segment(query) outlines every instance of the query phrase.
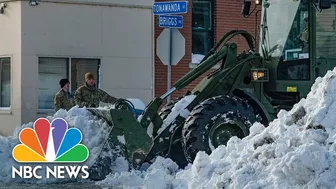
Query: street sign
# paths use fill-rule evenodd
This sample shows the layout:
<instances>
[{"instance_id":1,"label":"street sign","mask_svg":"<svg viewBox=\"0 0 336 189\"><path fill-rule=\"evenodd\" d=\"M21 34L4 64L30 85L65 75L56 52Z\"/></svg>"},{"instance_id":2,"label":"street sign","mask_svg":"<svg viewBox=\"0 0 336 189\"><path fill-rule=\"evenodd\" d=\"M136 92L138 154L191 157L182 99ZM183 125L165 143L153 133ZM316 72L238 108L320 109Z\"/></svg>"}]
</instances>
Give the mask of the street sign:
<instances>
[{"instance_id":1,"label":"street sign","mask_svg":"<svg viewBox=\"0 0 336 189\"><path fill-rule=\"evenodd\" d=\"M177 28L183 28L183 16L174 16L169 14L183 14L187 13L188 6L187 5L187 1L173 1L171 2L157 2L153 4L153 15L159 15L159 27L165 28L159 36L158 35L156 48L157 52L157 55L164 65L168 65L167 83L167 87L170 91L171 83L171 65L177 65L180 60L181 60L185 53L185 39L182 35ZM170 102L170 97L169 95L167 101Z\"/></svg>"},{"instance_id":2,"label":"street sign","mask_svg":"<svg viewBox=\"0 0 336 189\"><path fill-rule=\"evenodd\" d=\"M165 28L158 37L157 40L157 55L160 59L164 65L177 65L180 60L182 59L185 54L185 39L182 35L178 29L173 28L171 29Z\"/></svg>"},{"instance_id":3,"label":"street sign","mask_svg":"<svg viewBox=\"0 0 336 189\"><path fill-rule=\"evenodd\" d=\"M173 14L183 14L187 13L187 9L188 9L187 5L187 1L174 1L170 2L155 2L153 5L153 14L156 15Z\"/></svg>"},{"instance_id":4,"label":"street sign","mask_svg":"<svg viewBox=\"0 0 336 189\"><path fill-rule=\"evenodd\" d=\"M159 18L159 27L168 28L182 28L183 26L183 17L181 16L166 16L160 15Z\"/></svg>"},{"instance_id":5,"label":"street sign","mask_svg":"<svg viewBox=\"0 0 336 189\"><path fill-rule=\"evenodd\" d=\"M167 74L167 89L170 90L171 88L171 69L172 65L177 65L179 61L180 61L185 54L185 39L177 28L165 28L158 37L157 40L157 46L156 51L157 49L157 55L164 65L168 65ZM170 96L167 97L167 102L170 102Z\"/></svg>"}]
</instances>

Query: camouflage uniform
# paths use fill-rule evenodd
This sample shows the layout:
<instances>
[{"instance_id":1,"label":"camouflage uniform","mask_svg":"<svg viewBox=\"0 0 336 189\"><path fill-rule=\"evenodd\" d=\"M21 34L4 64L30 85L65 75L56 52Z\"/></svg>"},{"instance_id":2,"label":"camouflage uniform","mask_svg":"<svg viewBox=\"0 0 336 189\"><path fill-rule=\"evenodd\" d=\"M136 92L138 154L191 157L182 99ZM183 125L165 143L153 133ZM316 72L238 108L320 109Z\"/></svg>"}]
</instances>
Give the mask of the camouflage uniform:
<instances>
[{"instance_id":1,"label":"camouflage uniform","mask_svg":"<svg viewBox=\"0 0 336 189\"><path fill-rule=\"evenodd\" d=\"M74 95L74 98L75 104L79 106L80 107L98 107L100 102L111 103L113 103L118 99L109 95L109 94L102 90L97 88L94 86L90 87L86 82L85 84L77 89Z\"/></svg>"},{"instance_id":2,"label":"camouflage uniform","mask_svg":"<svg viewBox=\"0 0 336 189\"><path fill-rule=\"evenodd\" d=\"M74 106L72 101L71 96L69 92L66 92L62 89L56 93L54 97L54 107L55 111L58 111L60 109L64 109L68 111L70 109Z\"/></svg>"}]
</instances>

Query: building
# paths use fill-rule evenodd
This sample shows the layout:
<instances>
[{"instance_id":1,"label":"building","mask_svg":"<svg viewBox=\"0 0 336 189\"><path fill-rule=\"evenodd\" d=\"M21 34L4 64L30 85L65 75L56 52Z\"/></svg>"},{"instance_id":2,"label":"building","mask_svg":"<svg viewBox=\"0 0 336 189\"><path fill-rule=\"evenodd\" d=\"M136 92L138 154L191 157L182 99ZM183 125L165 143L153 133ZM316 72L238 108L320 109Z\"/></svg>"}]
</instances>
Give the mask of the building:
<instances>
[{"instance_id":1,"label":"building","mask_svg":"<svg viewBox=\"0 0 336 189\"><path fill-rule=\"evenodd\" d=\"M259 27L260 21L260 6L256 8L249 18L245 18L241 13L243 0L193 0L188 2L188 13L183 15L183 28L179 30L185 38L185 55L176 66L172 66L171 73L171 85L197 65L202 58L226 32L236 29L248 30L253 36L255 33L255 26ZM163 94L167 91L167 66L163 64L157 55L155 55L155 96L159 96ZM236 42L238 46L238 52L240 52L248 47L242 36L240 36L233 39L232 42ZM195 86L196 83L201 80L202 76L183 90L175 92L172 96L172 99L184 95L187 90ZM155 24L155 39L159 36L163 29L158 26L158 19L156 15ZM252 2L250 11L252 12L254 8L254 2ZM163 2L168 0L156 0L156 2ZM255 16L258 10L256 26L256 16ZM257 33L257 39L259 33Z\"/></svg>"},{"instance_id":2,"label":"building","mask_svg":"<svg viewBox=\"0 0 336 189\"><path fill-rule=\"evenodd\" d=\"M0 22L1 26L0 45L0 66L1 70L0 97L0 135L11 135L14 128L33 121L37 118L46 116L54 113L53 106L53 95L60 89L58 83L61 78L65 77L70 79L72 92L79 86L84 83L84 73L88 71L95 73L98 85L113 96L125 98L139 98L147 103L154 97L154 70L153 66L154 56L152 0L49 0L37 1L9 0L0 0Z\"/></svg>"}]
</instances>

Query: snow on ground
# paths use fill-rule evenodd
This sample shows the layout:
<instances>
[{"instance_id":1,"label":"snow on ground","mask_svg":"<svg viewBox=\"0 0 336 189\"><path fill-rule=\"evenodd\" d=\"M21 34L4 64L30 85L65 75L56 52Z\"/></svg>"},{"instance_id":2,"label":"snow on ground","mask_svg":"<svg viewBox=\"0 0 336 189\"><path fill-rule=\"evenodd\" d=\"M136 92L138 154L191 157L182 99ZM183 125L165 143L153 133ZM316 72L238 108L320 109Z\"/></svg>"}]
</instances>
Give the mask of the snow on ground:
<instances>
[{"instance_id":1,"label":"snow on ground","mask_svg":"<svg viewBox=\"0 0 336 189\"><path fill-rule=\"evenodd\" d=\"M266 128L259 123L255 123L250 129L250 135L242 140L234 137L228 142L227 146L221 146L214 150L210 156L201 151L197 155L195 161L183 170L179 170L176 164L169 159L157 158L156 162L150 166L147 172L134 171L130 172L123 172L109 175L105 180L96 184L103 186L123 186L127 188L153 188L157 189L170 188L188 188L193 189L202 188L240 188L244 189L271 188L333 188L336 184L336 146L335 142L336 136L336 69L328 72L325 77L317 79L306 99L303 99L293 107L291 111L280 111L277 118Z\"/></svg>"},{"instance_id":2,"label":"snow on ground","mask_svg":"<svg viewBox=\"0 0 336 189\"><path fill-rule=\"evenodd\" d=\"M305 188L309 189L334 188L336 184L336 115L336 69L328 72L325 77L317 79L306 99L303 99L293 107L291 111L280 111L277 118L266 128L259 123L255 123L250 129L250 135L241 140L236 137L231 138L227 145L218 147L209 155L203 152L198 153L194 162L181 171L172 160L160 157L146 170L137 170L127 171L127 162L121 157L116 160L114 171L104 180L95 183L99 186L133 188L153 188L157 189L174 188L181 189L188 188L193 189L202 188L240 188L245 189L270 188ZM73 126L79 127L85 135L83 143L87 145L90 151L90 157L89 162L93 160L98 153L108 132L106 125L90 116L85 109L74 108L68 112L60 111L53 117L63 117ZM17 131L12 137L0 137L0 181L10 181L11 172L10 167L16 164L9 153L18 142ZM177 105L179 111L183 110L182 106ZM188 97L180 104L186 104ZM31 127L32 123L22 126Z\"/></svg>"}]
</instances>

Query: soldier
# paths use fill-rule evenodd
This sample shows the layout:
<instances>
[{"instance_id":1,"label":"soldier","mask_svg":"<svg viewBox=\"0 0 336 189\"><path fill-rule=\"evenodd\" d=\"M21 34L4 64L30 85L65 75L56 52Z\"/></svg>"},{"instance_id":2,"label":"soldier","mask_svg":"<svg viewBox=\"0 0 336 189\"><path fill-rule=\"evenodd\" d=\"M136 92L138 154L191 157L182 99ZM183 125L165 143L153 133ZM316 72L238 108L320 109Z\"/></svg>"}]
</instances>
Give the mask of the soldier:
<instances>
[{"instance_id":1,"label":"soldier","mask_svg":"<svg viewBox=\"0 0 336 189\"><path fill-rule=\"evenodd\" d=\"M59 82L60 87L61 85L61 90L56 93L54 97L54 108L56 113L59 109L64 109L68 111L68 110L72 108L73 106L72 98L69 92L68 93L70 83L68 79L61 79Z\"/></svg>"},{"instance_id":2,"label":"soldier","mask_svg":"<svg viewBox=\"0 0 336 189\"><path fill-rule=\"evenodd\" d=\"M74 100L76 105L80 107L84 107L84 106L88 108L91 107L98 107L100 102L111 103L113 103L118 99L109 95L109 94L102 90L97 88L95 82L94 77L92 73L89 72L85 74L85 83L77 89L74 95Z\"/></svg>"}]
</instances>

